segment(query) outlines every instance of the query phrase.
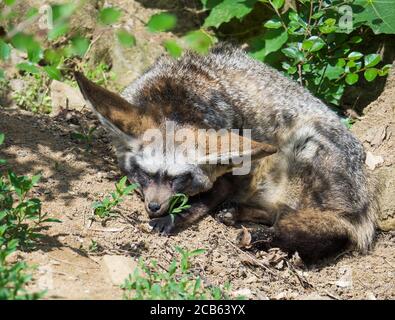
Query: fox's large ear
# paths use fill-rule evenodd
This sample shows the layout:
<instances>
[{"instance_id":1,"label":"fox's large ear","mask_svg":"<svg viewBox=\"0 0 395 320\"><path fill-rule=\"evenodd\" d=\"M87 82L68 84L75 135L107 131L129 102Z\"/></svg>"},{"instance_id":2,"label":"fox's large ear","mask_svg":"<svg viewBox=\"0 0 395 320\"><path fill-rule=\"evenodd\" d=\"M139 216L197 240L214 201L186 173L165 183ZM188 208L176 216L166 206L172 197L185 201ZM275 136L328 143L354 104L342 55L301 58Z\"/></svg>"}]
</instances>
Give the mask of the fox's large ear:
<instances>
[{"instance_id":1,"label":"fox's large ear","mask_svg":"<svg viewBox=\"0 0 395 320\"><path fill-rule=\"evenodd\" d=\"M134 106L117 94L103 88L89 80L80 72L75 72L74 75L83 96L89 105L97 114L101 122L114 133L119 136L126 135L130 137L135 137L142 133L147 129L155 126L154 119L141 110L141 109Z\"/></svg>"},{"instance_id":2,"label":"fox's large ear","mask_svg":"<svg viewBox=\"0 0 395 320\"><path fill-rule=\"evenodd\" d=\"M206 137L206 155L198 160L200 164L224 164L226 167L231 168L237 166L241 166L243 161L252 161L257 160L275 153L277 152L277 148L269 144L258 142L238 134L227 131L213 137L213 135L208 134ZM212 142L216 139L216 143ZM207 147L211 145L211 148ZM211 143L208 141L211 140Z\"/></svg>"}]
</instances>

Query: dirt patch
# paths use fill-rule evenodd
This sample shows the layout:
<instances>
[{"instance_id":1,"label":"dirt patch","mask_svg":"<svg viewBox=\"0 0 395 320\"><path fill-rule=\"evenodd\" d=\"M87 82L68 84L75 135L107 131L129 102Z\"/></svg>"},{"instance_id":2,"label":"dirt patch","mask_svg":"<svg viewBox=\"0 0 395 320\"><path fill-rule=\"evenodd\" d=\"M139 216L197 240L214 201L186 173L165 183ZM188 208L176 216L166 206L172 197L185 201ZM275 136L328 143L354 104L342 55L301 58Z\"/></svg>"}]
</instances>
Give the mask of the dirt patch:
<instances>
[{"instance_id":1,"label":"dirt patch","mask_svg":"<svg viewBox=\"0 0 395 320\"><path fill-rule=\"evenodd\" d=\"M382 190L382 196L381 207L382 213L380 218L379 225L383 230L395 230L395 64L387 80L385 88L379 98L367 107L361 120L354 124L352 130L360 139L363 142L365 149L372 158L377 160L377 165L372 174L379 180Z\"/></svg>"},{"instance_id":2,"label":"dirt patch","mask_svg":"<svg viewBox=\"0 0 395 320\"><path fill-rule=\"evenodd\" d=\"M36 251L28 253L20 252L21 257L40 266L35 273L33 288L48 288L46 298L79 299L122 299L122 291L115 285L105 261L104 255L128 257L136 261L140 257L146 260L155 259L165 268L176 255L173 247L180 246L188 249L205 248L206 254L196 257L198 267L196 271L207 283L222 285L227 281L231 282L233 290L249 290L252 299L350 299L395 298L393 283L395 278L395 233L379 234L376 246L369 255L346 254L327 266L319 266L309 269L298 269L272 252L243 253L233 245L239 229L224 226L211 217L207 217L197 224L173 237L162 237L151 233L147 227L148 218L139 199L134 194L118 207L120 216L110 221L104 226L99 222L88 223L92 213L91 202L101 199L113 190L115 181L120 178L111 147L103 129L99 128L95 134L94 146L89 150L83 143L72 139L72 133L84 126L97 124L96 120L88 113L73 111L71 115L63 114L54 119L46 116L37 116L20 110L0 109L0 131L5 133L7 138L5 145L1 149L0 156L6 158L19 174L43 173L43 180L33 193L43 201L43 209L63 221L47 229L43 244ZM93 239L104 249L99 253L90 253L89 248Z\"/></svg>"}]
</instances>

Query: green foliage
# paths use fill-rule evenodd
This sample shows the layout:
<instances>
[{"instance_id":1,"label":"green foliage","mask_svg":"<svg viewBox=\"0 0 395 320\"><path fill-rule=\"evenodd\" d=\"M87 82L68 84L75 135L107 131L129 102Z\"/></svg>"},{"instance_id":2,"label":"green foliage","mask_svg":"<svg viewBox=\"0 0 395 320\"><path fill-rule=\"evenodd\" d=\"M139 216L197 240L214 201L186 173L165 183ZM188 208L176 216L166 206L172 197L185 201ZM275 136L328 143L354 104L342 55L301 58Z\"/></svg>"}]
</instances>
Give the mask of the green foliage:
<instances>
[{"instance_id":1,"label":"green foliage","mask_svg":"<svg viewBox=\"0 0 395 320\"><path fill-rule=\"evenodd\" d=\"M98 201L94 202L92 206L94 210L94 214L100 218L104 219L105 218L109 218L117 215L113 214L113 210L118 204L122 202L124 197L137 188L137 184L133 184L126 186L127 178L125 175L117 184L116 182L115 186L116 190L110 194L110 196L105 197L102 201Z\"/></svg>"},{"instance_id":2,"label":"green foliage","mask_svg":"<svg viewBox=\"0 0 395 320\"><path fill-rule=\"evenodd\" d=\"M252 11L253 7L257 0L229 0L215 1L216 5L214 7L208 4L212 1L205 0L201 0L205 8L211 9L209 14L204 23L203 27L218 27L225 22L229 22L232 18L236 18L240 19L242 18Z\"/></svg>"},{"instance_id":3,"label":"green foliage","mask_svg":"<svg viewBox=\"0 0 395 320\"><path fill-rule=\"evenodd\" d=\"M267 63L281 70L307 88L314 94L330 104L338 105L347 85L355 85L362 77L369 82L373 81L379 76L386 76L390 66L381 65L381 56L375 53L364 53L358 50L364 39L364 32L358 27L362 24L368 24L375 32L395 33L395 7L388 2L379 0L332 1L310 0L297 0L296 12L292 7L284 8L284 0L266 0L256 1L236 1L220 0L216 1L200 0L209 13L203 26L213 26L217 28L234 18L243 19L254 10L266 10L273 16L262 22L262 28L259 34L247 39L250 45L250 53L254 58ZM347 9L354 9L353 13L356 18L355 23L346 29L341 22L347 17ZM349 3L351 7L340 7ZM267 8L262 8L262 2Z\"/></svg>"},{"instance_id":4,"label":"green foliage","mask_svg":"<svg viewBox=\"0 0 395 320\"><path fill-rule=\"evenodd\" d=\"M194 269L191 263L191 257L204 253L204 249L199 249L191 251L187 251L177 246L176 249L180 255L180 260L173 260L166 271L161 271L157 262L153 259L148 265L142 260L139 261L139 266L125 281L122 287L125 292L123 296L127 299L140 300L198 300L213 299L217 300L226 299L230 299L229 293L230 285L226 283L223 288L212 286L205 286L201 278L193 273Z\"/></svg>"},{"instance_id":5,"label":"green foliage","mask_svg":"<svg viewBox=\"0 0 395 320\"><path fill-rule=\"evenodd\" d=\"M102 24L109 25L113 24L117 22L121 16L122 12L119 9L111 7L106 8L102 9L101 9L99 13L99 20Z\"/></svg>"},{"instance_id":6,"label":"green foliage","mask_svg":"<svg viewBox=\"0 0 395 320\"><path fill-rule=\"evenodd\" d=\"M206 32L203 30L195 30L197 31L192 31L186 34L183 38L183 39L189 48L201 54L206 54L211 46L215 43L215 39Z\"/></svg>"},{"instance_id":7,"label":"green foliage","mask_svg":"<svg viewBox=\"0 0 395 320\"><path fill-rule=\"evenodd\" d=\"M161 13L151 16L147 24L147 27L149 31L154 32L161 32L168 31L174 28L177 22L177 20L175 16L171 14L165 13Z\"/></svg>"},{"instance_id":8,"label":"green foliage","mask_svg":"<svg viewBox=\"0 0 395 320\"><path fill-rule=\"evenodd\" d=\"M179 58L182 54L182 49L175 40L165 40L163 44L166 50L171 56L175 58Z\"/></svg>"},{"instance_id":9,"label":"green foliage","mask_svg":"<svg viewBox=\"0 0 395 320\"><path fill-rule=\"evenodd\" d=\"M84 63L82 67L87 78L99 85L106 86L108 85L109 80L114 80L115 76L115 75L111 70L110 66L107 64L103 62L102 62L92 68L92 67L87 66L89 65L85 64Z\"/></svg>"},{"instance_id":10,"label":"green foliage","mask_svg":"<svg viewBox=\"0 0 395 320\"><path fill-rule=\"evenodd\" d=\"M369 26L376 34L383 33L391 34L395 34L395 6L393 1L383 0L354 0L347 2L353 10L353 19L356 26L363 24Z\"/></svg>"},{"instance_id":11,"label":"green foliage","mask_svg":"<svg viewBox=\"0 0 395 320\"><path fill-rule=\"evenodd\" d=\"M28 194L40 179L39 174L30 178L26 176L18 176L11 170L6 174L1 173L0 178L0 300L8 299L37 299L43 296L43 292L35 293L28 293L25 287L31 279L31 275L27 272L33 268L21 261L12 261L11 256L17 249L29 249L33 248L38 238L41 237L40 231L45 223L54 222L61 222L56 219L49 218L47 214L42 213L41 202L38 198L28 198ZM0 134L0 146L4 140L4 134ZM1 158L0 165L6 162Z\"/></svg>"},{"instance_id":12,"label":"green foliage","mask_svg":"<svg viewBox=\"0 0 395 320\"><path fill-rule=\"evenodd\" d=\"M135 46L136 42L136 40L134 36L125 30L123 29L122 29L117 32L117 37L120 43L125 47L131 47Z\"/></svg>"},{"instance_id":13,"label":"green foliage","mask_svg":"<svg viewBox=\"0 0 395 320\"><path fill-rule=\"evenodd\" d=\"M77 140L79 140L83 142L87 145L88 149L92 147L92 143L94 136L95 135L93 135L97 128L96 126L90 126L87 131L85 128L83 128L83 132L73 132L71 133L71 137Z\"/></svg>"},{"instance_id":14,"label":"green foliage","mask_svg":"<svg viewBox=\"0 0 395 320\"><path fill-rule=\"evenodd\" d=\"M169 214L178 214L191 207L192 206L188 205L188 200L189 200L188 196L182 193L178 193L173 196L172 197L170 201L169 210L168 209Z\"/></svg>"},{"instance_id":15,"label":"green foliage","mask_svg":"<svg viewBox=\"0 0 395 320\"><path fill-rule=\"evenodd\" d=\"M48 88L49 84L49 78L44 74L38 72L32 75L27 74L22 78L25 82L23 90L17 91L12 95L12 97L16 104L23 109L28 110L33 112L48 113L50 112L52 107L51 104L52 103ZM30 66L34 67L33 65Z\"/></svg>"}]
</instances>

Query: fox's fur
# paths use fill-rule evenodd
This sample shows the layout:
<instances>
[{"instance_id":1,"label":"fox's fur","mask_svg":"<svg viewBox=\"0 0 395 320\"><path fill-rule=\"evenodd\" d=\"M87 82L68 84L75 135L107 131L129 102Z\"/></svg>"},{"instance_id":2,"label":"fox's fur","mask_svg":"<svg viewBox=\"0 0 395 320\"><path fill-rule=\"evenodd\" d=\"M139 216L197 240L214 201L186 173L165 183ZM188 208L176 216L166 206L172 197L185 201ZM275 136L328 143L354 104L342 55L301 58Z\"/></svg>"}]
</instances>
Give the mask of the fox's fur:
<instances>
[{"instance_id":1,"label":"fox's fur","mask_svg":"<svg viewBox=\"0 0 395 320\"><path fill-rule=\"evenodd\" d=\"M95 85L78 73L76 77L82 92L101 120L112 131L117 149L120 167L132 180L140 183L154 228L163 233L170 233L195 221L225 201L231 201L236 208L221 218L229 223L240 221L254 221L270 226L261 236L260 242L270 246L278 246L290 252L297 251L305 260L316 260L352 247L366 253L372 243L375 232L375 223L378 206L376 192L364 168L365 154L361 144L340 121L337 115L300 85L269 66L252 59L243 51L226 45L216 46L207 56L188 53L178 60L163 56L143 75L124 90L121 97ZM253 148L261 150L259 159L255 160L250 174L243 176L232 176L224 166L173 165L164 158L150 159L141 153L145 146L140 137L147 128L163 128L165 120L174 120L179 127L225 129L252 129ZM176 191L191 195L192 207L182 215L177 215L174 221L167 216L168 200ZM153 200L163 207L156 212L150 212L149 205Z\"/></svg>"}]
</instances>

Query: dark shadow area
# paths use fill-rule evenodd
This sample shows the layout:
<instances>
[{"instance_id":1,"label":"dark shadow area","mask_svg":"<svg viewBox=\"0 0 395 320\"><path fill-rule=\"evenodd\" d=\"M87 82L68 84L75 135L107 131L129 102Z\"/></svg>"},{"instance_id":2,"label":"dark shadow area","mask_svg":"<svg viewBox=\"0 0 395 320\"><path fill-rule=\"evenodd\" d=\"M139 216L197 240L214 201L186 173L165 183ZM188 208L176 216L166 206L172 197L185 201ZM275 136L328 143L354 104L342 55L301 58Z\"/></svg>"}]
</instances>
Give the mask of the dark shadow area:
<instances>
[{"instance_id":1,"label":"dark shadow area","mask_svg":"<svg viewBox=\"0 0 395 320\"><path fill-rule=\"evenodd\" d=\"M387 77L377 77L372 83L365 80L361 73L361 80L356 84L351 86L347 86L344 94L341 100L341 105L344 110L349 109L355 110L357 113L362 114L364 108L377 99L383 91L384 89ZM378 68L386 64L392 64L395 60L395 36L382 34L380 35L374 35L370 29L366 30L367 35L364 36L368 37L358 47L356 50L367 54L374 53L378 53L382 55L382 61L378 66Z\"/></svg>"},{"instance_id":2,"label":"dark shadow area","mask_svg":"<svg viewBox=\"0 0 395 320\"><path fill-rule=\"evenodd\" d=\"M198 0L182 0L178 1L156 0L135 0L138 2L145 8L165 10L168 13L175 15L177 18L177 24L175 28L170 31L176 35L181 36L190 31L198 29L202 25L207 14L203 10L201 2Z\"/></svg>"},{"instance_id":3,"label":"dark shadow area","mask_svg":"<svg viewBox=\"0 0 395 320\"><path fill-rule=\"evenodd\" d=\"M43 168L47 169L40 182L46 183L46 188L38 186L35 190L46 200L51 200L57 197L65 201L66 206L68 201L76 197L76 193L70 194L72 182L81 180L82 176L87 174L87 170L91 169L95 172L108 172L112 170L118 172L117 166L110 142L102 128L98 128L90 149L84 142L73 139L73 132L82 130L82 127L71 126L65 119L58 119L32 114L18 110L0 109L0 132L5 134L5 142L0 148L0 158L7 159L7 165L3 166L3 170L11 169L20 175L31 175L39 173ZM80 191L79 196L86 197L86 192ZM81 118L91 115L87 113L81 114ZM83 164L84 168L78 169Z\"/></svg>"}]
</instances>

